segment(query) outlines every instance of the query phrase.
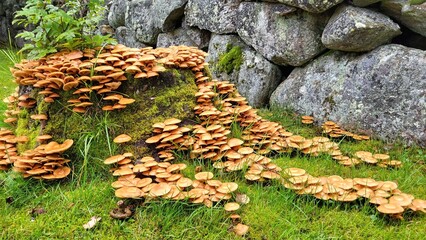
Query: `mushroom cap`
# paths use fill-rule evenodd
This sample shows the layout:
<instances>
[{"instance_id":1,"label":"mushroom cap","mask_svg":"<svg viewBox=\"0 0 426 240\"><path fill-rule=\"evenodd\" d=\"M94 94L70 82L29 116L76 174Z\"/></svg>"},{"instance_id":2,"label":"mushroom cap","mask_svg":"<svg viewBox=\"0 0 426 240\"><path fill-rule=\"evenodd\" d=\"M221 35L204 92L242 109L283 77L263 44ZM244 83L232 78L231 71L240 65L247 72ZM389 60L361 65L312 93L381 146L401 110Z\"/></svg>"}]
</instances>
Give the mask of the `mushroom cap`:
<instances>
[{"instance_id":1,"label":"mushroom cap","mask_svg":"<svg viewBox=\"0 0 426 240\"><path fill-rule=\"evenodd\" d=\"M42 141L51 139L53 137L50 135L41 135L36 138L37 140L38 141Z\"/></svg>"},{"instance_id":2,"label":"mushroom cap","mask_svg":"<svg viewBox=\"0 0 426 240\"><path fill-rule=\"evenodd\" d=\"M296 168L287 168L283 170L284 174L285 174L291 177L301 176L306 174L306 171L304 169Z\"/></svg>"},{"instance_id":3,"label":"mushroom cap","mask_svg":"<svg viewBox=\"0 0 426 240\"><path fill-rule=\"evenodd\" d=\"M149 192L150 196L159 197L165 195L170 192L171 188L172 187L168 184L163 182L154 185Z\"/></svg>"},{"instance_id":4,"label":"mushroom cap","mask_svg":"<svg viewBox=\"0 0 426 240\"><path fill-rule=\"evenodd\" d=\"M226 203L224 206L225 211L231 212L234 211L238 210L240 207L240 205L238 203L234 202L229 202L231 203Z\"/></svg>"},{"instance_id":5,"label":"mushroom cap","mask_svg":"<svg viewBox=\"0 0 426 240\"><path fill-rule=\"evenodd\" d=\"M243 147L239 149L238 148L238 153L241 154L246 155L250 154L254 152L253 148L249 147Z\"/></svg>"},{"instance_id":6,"label":"mushroom cap","mask_svg":"<svg viewBox=\"0 0 426 240\"><path fill-rule=\"evenodd\" d=\"M47 115L43 114L33 114L35 115L31 115L30 118L34 120L45 120L49 119L47 117Z\"/></svg>"},{"instance_id":7,"label":"mushroom cap","mask_svg":"<svg viewBox=\"0 0 426 240\"><path fill-rule=\"evenodd\" d=\"M56 143L58 142L51 142L46 145L44 149L44 153L47 154L60 153L65 151L70 148L73 144L74 141L71 139L67 139L61 144Z\"/></svg>"},{"instance_id":8,"label":"mushroom cap","mask_svg":"<svg viewBox=\"0 0 426 240\"><path fill-rule=\"evenodd\" d=\"M132 198L136 199L141 198L144 194L144 192L138 188L136 187L130 186L126 186L121 188L120 188L115 191L115 196L119 198Z\"/></svg>"},{"instance_id":9,"label":"mushroom cap","mask_svg":"<svg viewBox=\"0 0 426 240\"><path fill-rule=\"evenodd\" d=\"M292 142L297 143L301 143L305 141L305 138L301 136L297 135L293 135L287 138L287 139Z\"/></svg>"},{"instance_id":10,"label":"mushroom cap","mask_svg":"<svg viewBox=\"0 0 426 240\"><path fill-rule=\"evenodd\" d=\"M124 159L126 157L122 155L115 155L113 156L112 156L104 160L104 164L111 164L116 163Z\"/></svg>"},{"instance_id":11,"label":"mushroom cap","mask_svg":"<svg viewBox=\"0 0 426 240\"><path fill-rule=\"evenodd\" d=\"M233 230L236 235L241 236L245 235L249 230L249 226L239 223L235 226L234 226Z\"/></svg>"},{"instance_id":12,"label":"mushroom cap","mask_svg":"<svg viewBox=\"0 0 426 240\"><path fill-rule=\"evenodd\" d=\"M71 172L71 168L65 166L60 168L59 168L55 170L54 170L53 174L57 180L58 179L63 178L67 176Z\"/></svg>"},{"instance_id":13,"label":"mushroom cap","mask_svg":"<svg viewBox=\"0 0 426 240\"><path fill-rule=\"evenodd\" d=\"M176 183L176 185L182 188L188 187L192 185L193 181L191 179L184 177L180 178Z\"/></svg>"},{"instance_id":14,"label":"mushroom cap","mask_svg":"<svg viewBox=\"0 0 426 240\"><path fill-rule=\"evenodd\" d=\"M135 99L128 98L124 98L124 97L120 99L118 103L122 105L127 105L132 103L135 102Z\"/></svg>"},{"instance_id":15,"label":"mushroom cap","mask_svg":"<svg viewBox=\"0 0 426 240\"><path fill-rule=\"evenodd\" d=\"M181 122L181 120L176 118L171 118L164 121L165 126L166 125L173 125L177 124Z\"/></svg>"},{"instance_id":16,"label":"mushroom cap","mask_svg":"<svg viewBox=\"0 0 426 240\"><path fill-rule=\"evenodd\" d=\"M264 171L261 173L261 177L268 179L279 179L282 177L279 174L271 171Z\"/></svg>"},{"instance_id":17,"label":"mushroom cap","mask_svg":"<svg viewBox=\"0 0 426 240\"><path fill-rule=\"evenodd\" d=\"M399 205L391 203L384 203L386 204L382 204L377 207L378 211L385 214L398 214L404 212L404 208Z\"/></svg>"},{"instance_id":18,"label":"mushroom cap","mask_svg":"<svg viewBox=\"0 0 426 240\"><path fill-rule=\"evenodd\" d=\"M380 205L389 203L389 200L383 197L378 196L375 196L371 197L369 202L373 204L375 204Z\"/></svg>"},{"instance_id":19,"label":"mushroom cap","mask_svg":"<svg viewBox=\"0 0 426 240\"><path fill-rule=\"evenodd\" d=\"M244 141L237 138L231 138L230 140L229 138L227 145L228 143L229 147L241 146L244 142Z\"/></svg>"},{"instance_id":20,"label":"mushroom cap","mask_svg":"<svg viewBox=\"0 0 426 240\"><path fill-rule=\"evenodd\" d=\"M389 203L398 205L404 207L409 206L412 202L413 199L411 195L405 194L396 194L389 198Z\"/></svg>"},{"instance_id":21,"label":"mushroom cap","mask_svg":"<svg viewBox=\"0 0 426 240\"><path fill-rule=\"evenodd\" d=\"M216 189L219 193L223 193L225 194L233 192L238 188L238 184L234 182L225 182L227 183L222 183L222 185Z\"/></svg>"},{"instance_id":22,"label":"mushroom cap","mask_svg":"<svg viewBox=\"0 0 426 240\"><path fill-rule=\"evenodd\" d=\"M379 160L389 160L390 158L390 156L386 154L374 154L373 157Z\"/></svg>"},{"instance_id":23,"label":"mushroom cap","mask_svg":"<svg viewBox=\"0 0 426 240\"><path fill-rule=\"evenodd\" d=\"M411 209L415 211L419 211L417 210L424 211L426 210L426 200L416 199L414 199L411 204L410 206L410 210Z\"/></svg>"},{"instance_id":24,"label":"mushroom cap","mask_svg":"<svg viewBox=\"0 0 426 240\"><path fill-rule=\"evenodd\" d=\"M112 140L116 143L123 143L128 142L132 139L129 135L125 134L122 134L120 135L113 139L115 140Z\"/></svg>"},{"instance_id":25,"label":"mushroom cap","mask_svg":"<svg viewBox=\"0 0 426 240\"><path fill-rule=\"evenodd\" d=\"M212 172L200 172L196 174L195 175L195 179L201 181L206 181L212 179L214 175L213 174Z\"/></svg>"},{"instance_id":26,"label":"mushroom cap","mask_svg":"<svg viewBox=\"0 0 426 240\"><path fill-rule=\"evenodd\" d=\"M163 137L164 135L162 134L158 134L160 135L155 135L147 139L146 138L146 143L150 144L159 142Z\"/></svg>"}]
</instances>

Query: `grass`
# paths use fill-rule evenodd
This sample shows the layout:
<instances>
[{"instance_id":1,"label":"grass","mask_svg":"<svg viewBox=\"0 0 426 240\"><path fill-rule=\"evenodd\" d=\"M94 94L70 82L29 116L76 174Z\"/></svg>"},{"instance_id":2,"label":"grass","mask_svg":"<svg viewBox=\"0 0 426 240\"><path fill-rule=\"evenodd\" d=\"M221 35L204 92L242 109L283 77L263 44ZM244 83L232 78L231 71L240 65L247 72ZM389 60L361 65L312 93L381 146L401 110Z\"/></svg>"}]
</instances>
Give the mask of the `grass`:
<instances>
[{"instance_id":1,"label":"grass","mask_svg":"<svg viewBox=\"0 0 426 240\"><path fill-rule=\"evenodd\" d=\"M16 53L15 49L9 48L0 48L0 83L1 81L0 88L0 127L7 127L8 125L3 122L4 118L4 112L7 108L7 104L3 102L3 99L10 95L13 92L17 85L13 82L13 77L9 69L15 63L20 61L20 55Z\"/></svg>"},{"instance_id":2,"label":"grass","mask_svg":"<svg viewBox=\"0 0 426 240\"><path fill-rule=\"evenodd\" d=\"M136 202L136 211L134 217L126 221L116 220L109 217L109 211L116 206L117 199L110 184L114 179L95 154L100 144L96 139L109 138L108 133L109 124L107 118L99 118L99 126L91 132L83 133L77 145L80 150L80 165L76 165L71 177L59 182L46 182L24 179L12 172L0 172L0 239L67 239L71 238L86 239L240 239L228 231L231 222L220 203L212 208L181 202L162 201ZM258 183L250 184L245 181L242 172L232 173L223 173L213 169L208 162L203 160L189 161L187 155L181 153L176 156L189 165L184 172L188 177L193 177L195 167L202 164L204 170L213 171L218 179L225 181L236 181L239 185L239 192L246 194L251 198L250 203L242 207L238 212L242 217L243 223L250 226L249 239L423 239L426 223L426 215L405 214L403 221L391 220L381 215L365 201L343 204L330 201L320 201L310 196L299 196L277 183L265 184ZM306 169L311 175L340 175L344 177L372 177L378 180L397 180L400 190L414 195L418 198L426 199L426 168L423 161L426 157L426 150L415 147L405 147L401 144L390 144L375 140L360 142L342 140L340 146L345 153L366 150L378 152L389 152L393 158L403 161L403 168L392 170L372 166L346 167L340 166L328 156L310 157L295 153L276 157L274 161L281 167L298 167ZM279 122L288 130L306 137L321 135L319 129L301 124L298 116L288 111L262 109L259 113L267 119ZM84 230L82 225L88 222L93 215L103 218L94 229ZM8 78L2 78L1 85L12 91L15 87ZM104 153L114 152L117 147L111 142L107 147L102 143ZM234 137L241 134L241 130L236 125L233 130ZM35 208L43 208L44 214L33 213ZM4 67L7 63L2 58L0 65ZM8 94L4 91L0 91L3 98Z\"/></svg>"}]
</instances>

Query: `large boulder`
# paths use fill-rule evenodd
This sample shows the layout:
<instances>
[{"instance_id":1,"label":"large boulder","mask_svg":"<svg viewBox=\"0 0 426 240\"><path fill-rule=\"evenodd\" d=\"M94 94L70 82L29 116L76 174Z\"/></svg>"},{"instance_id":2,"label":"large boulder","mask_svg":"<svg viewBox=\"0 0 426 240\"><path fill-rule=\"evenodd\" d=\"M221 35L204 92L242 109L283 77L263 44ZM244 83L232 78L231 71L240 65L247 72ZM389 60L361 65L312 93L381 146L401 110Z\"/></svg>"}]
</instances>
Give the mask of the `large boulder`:
<instances>
[{"instance_id":1,"label":"large boulder","mask_svg":"<svg viewBox=\"0 0 426 240\"><path fill-rule=\"evenodd\" d=\"M325 11L342 2L344 0L330 0L322 1L314 0L316 1L308 0L275 0L275 1L283 3L287 5L293 6L299 8L300 8L306 11L316 13L320 13Z\"/></svg>"},{"instance_id":2,"label":"large boulder","mask_svg":"<svg viewBox=\"0 0 426 240\"><path fill-rule=\"evenodd\" d=\"M410 0L387 0L381 2L381 8L385 14L390 16L394 18L401 23L413 31L418 33L426 37L426 2L422 4L418 5L410 5Z\"/></svg>"},{"instance_id":3,"label":"large boulder","mask_svg":"<svg viewBox=\"0 0 426 240\"><path fill-rule=\"evenodd\" d=\"M394 44L379 47L372 51L364 54L347 53L336 51L323 55L304 67L294 69L287 79L275 90L271 97L271 105L283 107L290 107L301 113L311 115L321 122L328 120L334 120L345 128L359 132L370 133L383 139L390 140L402 139L409 143L416 143L422 146L426 146L426 68L421 66L426 66L426 52Z\"/></svg>"},{"instance_id":4,"label":"large boulder","mask_svg":"<svg viewBox=\"0 0 426 240\"><path fill-rule=\"evenodd\" d=\"M125 45L129 47L136 48L142 48L147 46L147 45L138 41L135 37L135 33L133 30L123 26L119 27L115 30L115 39L116 37L118 43L121 44Z\"/></svg>"},{"instance_id":5,"label":"large boulder","mask_svg":"<svg viewBox=\"0 0 426 240\"><path fill-rule=\"evenodd\" d=\"M244 41L269 60L279 65L285 65L300 66L312 59L326 48L321 41L321 34L330 16L330 13L318 14L313 14L281 4L248 2L240 3L238 11L239 20L238 23L238 34Z\"/></svg>"},{"instance_id":6,"label":"large boulder","mask_svg":"<svg viewBox=\"0 0 426 240\"><path fill-rule=\"evenodd\" d=\"M358 52L371 50L382 44L389 43L393 37L401 34L399 26L388 17L382 14L368 9L350 6L348 5L341 5L335 12L326 26L322 35L322 42L327 48L337 50Z\"/></svg>"},{"instance_id":7,"label":"large boulder","mask_svg":"<svg viewBox=\"0 0 426 240\"><path fill-rule=\"evenodd\" d=\"M207 49L209 44L210 36L210 31L202 30L196 27L191 27L187 25L184 19L181 27L170 32L164 33L160 33L157 40L157 47L167 47L175 45L177 46L180 45L193 46L197 47L201 49Z\"/></svg>"},{"instance_id":8,"label":"large boulder","mask_svg":"<svg viewBox=\"0 0 426 240\"><path fill-rule=\"evenodd\" d=\"M261 107L266 105L272 92L282 80L282 76L280 68L267 60L261 55L248 46L236 35L213 35L210 42L209 49L209 55L206 60L209 64L210 69L213 77L222 80L229 80L235 84L240 94L247 98L249 104L255 107Z\"/></svg>"},{"instance_id":9,"label":"large boulder","mask_svg":"<svg viewBox=\"0 0 426 240\"><path fill-rule=\"evenodd\" d=\"M237 12L238 6L242 0L189 0L185 10L185 15L187 24L191 26L195 26L201 29L204 29L216 33L220 34L231 33L236 32Z\"/></svg>"},{"instance_id":10,"label":"large boulder","mask_svg":"<svg viewBox=\"0 0 426 240\"><path fill-rule=\"evenodd\" d=\"M113 28L117 28L125 25L125 16L127 5L127 1L115 0L113 0L113 1L109 10L108 17L108 21L109 25L113 27Z\"/></svg>"},{"instance_id":11,"label":"large boulder","mask_svg":"<svg viewBox=\"0 0 426 240\"><path fill-rule=\"evenodd\" d=\"M155 1L149 0L131 0L127 5L125 17L125 23L126 27L135 31L136 37L140 42L152 45L155 45L158 35L162 32L172 31L180 22L184 13L184 8L188 0L159 0Z\"/></svg>"}]
</instances>

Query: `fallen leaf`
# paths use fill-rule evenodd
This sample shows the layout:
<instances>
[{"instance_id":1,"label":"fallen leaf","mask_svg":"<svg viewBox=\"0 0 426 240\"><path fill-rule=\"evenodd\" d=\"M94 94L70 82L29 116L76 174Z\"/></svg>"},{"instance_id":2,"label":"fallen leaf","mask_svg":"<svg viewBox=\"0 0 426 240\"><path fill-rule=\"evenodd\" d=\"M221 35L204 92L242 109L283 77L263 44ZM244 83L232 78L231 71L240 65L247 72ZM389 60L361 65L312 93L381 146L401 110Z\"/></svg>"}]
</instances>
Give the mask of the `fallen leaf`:
<instances>
[{"instance_id":1,"label":"fallen leaf","mask_svg":"<svg viewBox=\"0 0 426 240\"><path fill-rule=\"evenodd\" d=\"M95 217L92 217L90 221L83 225L83 228L86 229L91 229L102 219L99 217L93 216Z\"/></svg>"}]
</instances>

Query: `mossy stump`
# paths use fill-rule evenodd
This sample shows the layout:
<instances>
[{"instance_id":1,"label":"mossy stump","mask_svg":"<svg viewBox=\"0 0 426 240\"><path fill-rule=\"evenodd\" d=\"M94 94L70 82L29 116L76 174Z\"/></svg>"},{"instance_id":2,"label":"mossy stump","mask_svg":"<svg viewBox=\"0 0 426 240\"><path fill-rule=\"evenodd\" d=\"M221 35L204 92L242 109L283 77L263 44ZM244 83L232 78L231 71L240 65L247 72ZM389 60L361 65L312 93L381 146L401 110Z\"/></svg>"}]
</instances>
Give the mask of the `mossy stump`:
<instances>
[{"instance_id":1,"label":"mossy stump","mask_svg":"<svg viewBox=\"0 0 426 240\"><path fill-rule=\"evenodd\" d=\"M71 159L78 159L81 154L78 149L84 148L85 140L90 139L92 155L100 158L109 156L111 151L130 152L139 157L153 153L146 145L144 140L150 136L153 123L161 122L168 118L174 117L184 120L194 119L193 109L195 105L194 95L197 91L194 74L189 70L168 69L157 77L140 80L128 76L128 81L124 81L117 91L128 97L135 99L135 102L124 109L110 112L102 111L102 105L101 96L93 92L88 95L94 104L83 114L73 112L68 106L67 101L73 98L73 93L62 91L58 94L62 96L52 103L44 103L42 97L37 97L37 89L25 89L30 95L37 99L37 107L29 110L23 110L16 127L16 135L27 135L31 140L25 144L19 144L19 153L33 148L37 145L36 136L43 134L50 134L55 141L61 142L67 139L72 139L81 146L71 148L67 153ZM112 143L112 138L124 132L132 137L131 142L122 147ZM49 115L49 120L45 122L31 120L30 115L43 113Z\"/></svg>"}]
</instances>

